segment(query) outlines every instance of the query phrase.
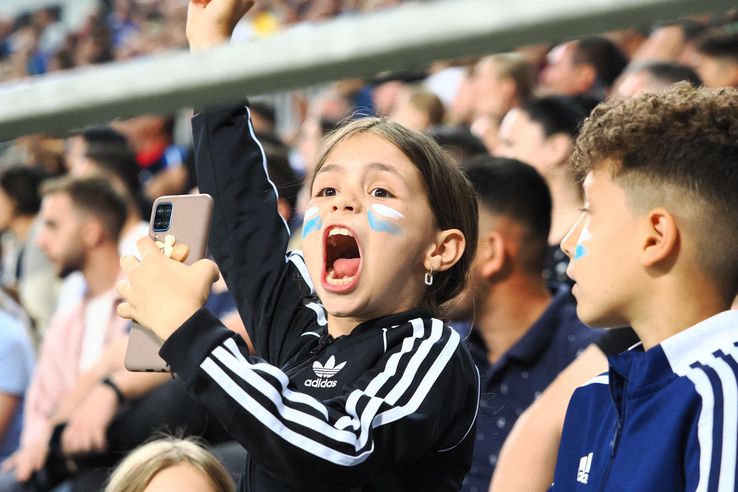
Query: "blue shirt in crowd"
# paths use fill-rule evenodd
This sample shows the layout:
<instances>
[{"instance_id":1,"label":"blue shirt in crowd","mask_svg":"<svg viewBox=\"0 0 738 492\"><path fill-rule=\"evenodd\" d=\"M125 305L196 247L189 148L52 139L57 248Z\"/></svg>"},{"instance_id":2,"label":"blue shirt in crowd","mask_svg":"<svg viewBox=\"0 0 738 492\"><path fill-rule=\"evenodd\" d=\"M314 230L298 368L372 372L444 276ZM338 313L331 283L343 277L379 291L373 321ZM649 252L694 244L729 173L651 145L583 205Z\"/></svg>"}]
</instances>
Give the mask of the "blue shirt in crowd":
<instances>
[{"instance_id":1,"label":"blue shirt in crowd","mask_svg":"<svg viewBox=\"0 0 738 492\"><path fill-rule=\"evenodd\" d=\"M9 427L5 433L0 435L0 463L18 448L22 424L23 397L32 375L35 359L33 347L23 325L4 311L0 311L0 393L20 397L20 401Z\"/></svg>"},{"instance_id":2,"label":"blue shirt in crowd","mask_svg":"<svg viewBox=\"0 0 738 492\"><path fill-rule=\"evenodd\" d=\"M494 364L490 364L483 338L473 329L469 336L471 354L479 370L481 378L481 398L476 430L476 440L472 466L463 483L462 490L466 492L486 492L502 445L517 418L564 368L571 362L582 349L600 337L601 333L588 327L580 322L576 314L576 307L568 286L563 285L556 288L551 304L518 342L514 345Z\"/></svg>"}]
</instances>

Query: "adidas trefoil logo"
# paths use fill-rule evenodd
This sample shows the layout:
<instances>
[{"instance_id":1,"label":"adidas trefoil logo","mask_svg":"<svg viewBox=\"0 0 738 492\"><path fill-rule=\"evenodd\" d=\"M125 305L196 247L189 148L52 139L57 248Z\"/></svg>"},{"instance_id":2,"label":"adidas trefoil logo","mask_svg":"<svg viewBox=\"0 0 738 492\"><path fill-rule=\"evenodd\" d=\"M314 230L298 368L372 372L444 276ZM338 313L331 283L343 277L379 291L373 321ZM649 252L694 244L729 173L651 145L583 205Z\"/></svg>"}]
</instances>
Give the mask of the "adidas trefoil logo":
<instances>
[{"instance_id":1,"label":"adidas trefoil logo","mask_svg":"<svg viewBox=\"0 0 738 492\"><path fill-rule=\"evenodd\" d=\"M579 468L577 477L577 481L584 484L587 484L593 456L593 452L590 452L588 455L584 456L580 459Z\"/></svg>"},{"instance_id":2,"label":"adidas trefoil logo","mask_svg":"<svg viewBox=\"0 0 738 492\"><path fill-rule=\"evenodd\" d=\"M317 361L314 362L312 367L314 372L318 378L305 380L304 385L309 387L322 388L331 388L337 386L337 381L329 379L338 373L346 364L346 361L337 365L335 363L335 356L331 356L324 365Z\"/></svg>"}]
</instances>

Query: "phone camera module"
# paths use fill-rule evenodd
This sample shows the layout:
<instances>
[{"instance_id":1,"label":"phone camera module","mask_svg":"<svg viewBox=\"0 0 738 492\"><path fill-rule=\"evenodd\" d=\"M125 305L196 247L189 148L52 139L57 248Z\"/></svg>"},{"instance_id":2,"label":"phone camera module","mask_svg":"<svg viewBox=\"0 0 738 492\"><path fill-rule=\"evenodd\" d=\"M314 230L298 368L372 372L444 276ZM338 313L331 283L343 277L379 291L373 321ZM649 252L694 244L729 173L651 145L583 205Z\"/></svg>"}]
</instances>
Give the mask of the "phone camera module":
<instances>
[{"instance_id":1,"label":"phone camera module","mask_svg":"<svg viewBox=\"0 0 738 492\"><path fill-rule=\"evenodd\" d=\"M172 209L172 205L168 203L157 205L154 214L154 221L153 230L157 232L161 232L169 229L171 221Z\"/></svg>"}]
</instances>

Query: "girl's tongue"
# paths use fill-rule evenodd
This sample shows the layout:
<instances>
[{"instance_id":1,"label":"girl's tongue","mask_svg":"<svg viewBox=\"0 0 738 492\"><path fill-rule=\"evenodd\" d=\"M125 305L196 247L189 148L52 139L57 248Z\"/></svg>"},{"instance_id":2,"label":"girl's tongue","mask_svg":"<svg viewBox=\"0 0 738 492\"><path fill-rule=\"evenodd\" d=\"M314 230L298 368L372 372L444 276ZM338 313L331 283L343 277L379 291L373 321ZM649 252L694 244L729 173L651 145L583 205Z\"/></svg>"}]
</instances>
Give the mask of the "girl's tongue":
<instances>
[{"instance_id":1,"label":"girl's tongue","mask_svg":"<svg viewBox=\"0 0 738 492\"><path fill-rule=\"evenodd\" d=\"M339 279L341 278L352 277L356 275L358 271L360 264L361 258L339 258L334 261L333 266L334 276Z\"/></svg>"}]
</instances>

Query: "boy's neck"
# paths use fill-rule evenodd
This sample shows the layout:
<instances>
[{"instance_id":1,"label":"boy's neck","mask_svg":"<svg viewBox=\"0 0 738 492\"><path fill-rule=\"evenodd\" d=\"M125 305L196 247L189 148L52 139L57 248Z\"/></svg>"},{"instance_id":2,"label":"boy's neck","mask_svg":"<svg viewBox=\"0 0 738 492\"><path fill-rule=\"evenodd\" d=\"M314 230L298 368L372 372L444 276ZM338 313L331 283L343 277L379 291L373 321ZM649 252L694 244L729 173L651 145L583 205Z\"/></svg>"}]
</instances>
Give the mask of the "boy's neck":
<instances>
[{"instance_id":1,"label":"boy's neck","mask_svg":"<svg viewBox=\"0 0 738 492\"><path fill-rule=\"evenodd\" d=\"M690 285L682 285L672 289L654 289L662 295L652 297L647 305L638 306L642 315L636 315L631 318L631 325L642 342L644 350L648 350L659 344L668 338L693 326L698 323L730 308L730 303L725 301L718 289L706 282L695 281Z\"/></svg>"}]
</instances>

